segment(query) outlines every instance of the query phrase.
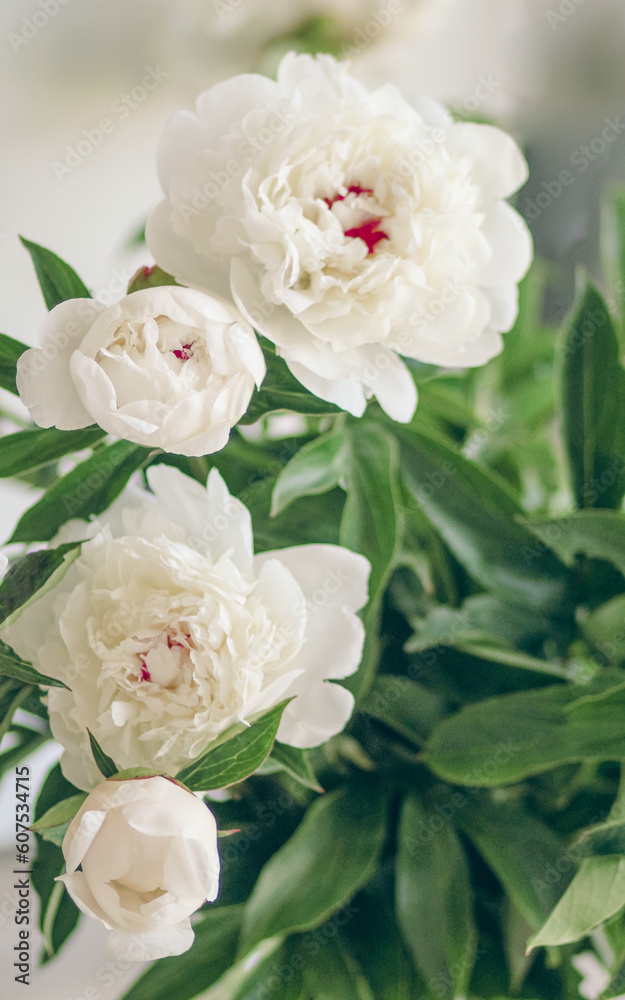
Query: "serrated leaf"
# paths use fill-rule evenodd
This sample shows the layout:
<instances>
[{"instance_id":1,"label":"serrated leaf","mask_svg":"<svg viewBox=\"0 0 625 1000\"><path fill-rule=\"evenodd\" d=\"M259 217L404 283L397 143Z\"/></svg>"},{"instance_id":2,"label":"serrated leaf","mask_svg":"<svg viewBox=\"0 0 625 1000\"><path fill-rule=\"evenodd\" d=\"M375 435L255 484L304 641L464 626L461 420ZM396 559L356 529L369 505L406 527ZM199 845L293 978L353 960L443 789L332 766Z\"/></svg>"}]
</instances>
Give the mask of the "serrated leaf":
<instances>
[{"instance_id":1,"label":"serrated leaf","mask_svg":"<svg viewBox=\"0 0 625 1000\"><path fill-rule=\"evenodd\" d=\"M286 699L231 739L215 749L209 747L208 751L177 774L176 778L193 791L200 791L218 789L243 780L257 770L271 751L283 711L292 699Z\"/></svg>"},{"instance_id":2,"label":"serrated leaf","mask_svg":"<svg viewBox=\"0 0 625 1000\"><path fill-rule=\"evenodd\" d=\"M405 482L414 500L443 538L452 553L478 583L513 604L522 604L542 611L561 610L568 604L568 575L566 569L550 551L543 552L537 566L525 555L535 547L535 540L529 529L516 520L523 513L519 504L502 481L459 454L442 442L402 426L396 431L403 441L401 469Z\"/></svg>"},{"instance_id":3,"label":"serrated leaf","mask_svg":"<svg viewBox=\"0 0 625 1000\"><path fill-rule=\"evenodd\" d=\"M572 320L566 324L556 349L556 356L559 360L558 379L563 437L573 493L578 508L619 507L625 491L625 373L620 365L618 343L608 308L596 288L587 283L575 305Z\"/></svg>"},{"instance_id":4,"label":"serrated leaf","mask_svg":"<svg viewBox=\"0 0 625 1000\"><path fill-rule=\"evenodd\" d=\"M47 491L41 499L21 517L9 542L47 541L52 539L62 525L74 518L87 519L106 510L122 491L133 473L142 467L151 454L150 450L122 440L114 443L82 462Z\"/></svg>"},{"instance_id":5,"label":"serrated leaf","mask_svg":"<svg viewBox=\"0 0 625 1000\"><path fill-rule=\"evenodd\" d=\"M18 392L16 382L16 368L19 357L28 349L28 346L4 334L0 334L0 387L18 396Z\"/></svg>"},{"instance_id":6,"label":"serrated leaf","mask_svg":"<svg viewBox=\"0 0 625 1000\"><path fill-rule=\"evenodd\" d=\"M476 933L473 919L468 867L461 845L450 823L433 824L429 813L414 794L405 799L401 812L396 863L396 907L398 923L416 964L426 980L432 993L447 1000L465 995L475 957Z\"/></svg>"},{"instance_id":7,"label":"serrated leaf","mask_svg":"<svg viewBox=\"0 0 625 1000\"><path fill-rule=\"evenodd\" d=\"M200 920L193 925L195 939L190 949L181 955L162 959L151 965L123 996L124 1000L188 1000L205 991L227 971L234 961L242 911L242 906L229 906L207 910Z\"/></svg>"},{"instance_id":8,"label":"serrated leaf","mask_svg":"<svg viewBox=\"0 0 625 1000\"><path fill-rule=\"evenodd\" d=\"M353 784L324 795L313 802L295 833L265 865L247 903L241 941L241 951L247 952L264 939L316 927L351 899L355 892L368 882L376 868L386 833L386 814L385 799L381 789L372 783L364 785Z\"/></svg>"},{"instance_id":9,"label":"serrated leaf","mask_svg":"<svg viewBox=\"0 0 625 1000\"><path fill-rule=\"evenodd\" d=\"M87 730L94 760L103 777L107 779L120 773L120 770L111 757L110 757L103 751L94 735L88 730Z\"/></svg>"},{"instance_id":10,"label":"serrated leaf","mask_svg":"<svg viewBox=\"0 0 625 1000\"><path fill-rule=\"evenodd\" d=\"M54 428L32 428L12 434L0 438L0 478L13 477L51 463L68 454L91 447L105 436L105 432L99 428L89 428L71 431L61 431Z\"/></svg>"},{"instance_id":11,"label":"serrated leaf","mask_svg":"<svg viewBox=\"0 0 625 1000\"><path fill-rule=\"evenodd\" d=\"M48 677L42 674L17 655L12 648L0 641L0 676L10 677L30 685L39 685L66 688L65 684L57 679Z\"/></svg>"},{"instance_id":12,"label":"serrated leaf","mask_svg":"<svg viewBox=\"0 0 625 1000\"><path fill-rule=\"evenodd\" d=\"M453 783L485 787L510 784L562 764L585 760L618 760L625 757L625 728L623 722L625 707L625 683L616 671L607 671L585 686L558 685L491 698L466 707L443 721L434 731L424 753L424 762L438 775Z\"/></svg>"},{"instance_id":13,"label":"serrated leaf","mask_svg":"<svg viewBox=\"0 0 625 1000\"><path fill-rule=\"evenodd\" d=\"M67 543L56 548L41 550L24 556L10 568L0 583L0 623L4 629L18 618L22 611L59 582L80 551L80 543Z\"/></svg>"},{"instance_id":14,"label":"serrated leaf","mask_svg":"<svg viewBox=\"0 0 625 1000\"><path fill-rule=\"evenodd\" d=\"M345 476L347 464L349 460L349 445L346 436L338 429L322 435L305 444L279 473L272 495L271 516L275 516L285 509L295 500L301 497L322 494L336 487Z\"/></svg>"},{"instance_id":15,"label":"serrated leaf","mask_svg":"<svg viewBox=\"0 0 625 1000\"><path fill-rule=\"evenodd\" d=\"M560 945L582 939L625 906L625 858L609 856L587 859L583 861L578 872L545 924L528 944L528 950L541 946Z\"/></svg>"},{"instance_id":16,"label":"serrated leaf","mask_svg":"<svg viewBox=\"0 0 625 1000\"><path fill-rule=\"evenodd\" d=\"M28 251L32 259L46 306L50 310L60 303L69 299L80 298L91 298L91 294L82 281L71 267L54 253L20 236L21 243Z\"/></svg>"}]
</instances>

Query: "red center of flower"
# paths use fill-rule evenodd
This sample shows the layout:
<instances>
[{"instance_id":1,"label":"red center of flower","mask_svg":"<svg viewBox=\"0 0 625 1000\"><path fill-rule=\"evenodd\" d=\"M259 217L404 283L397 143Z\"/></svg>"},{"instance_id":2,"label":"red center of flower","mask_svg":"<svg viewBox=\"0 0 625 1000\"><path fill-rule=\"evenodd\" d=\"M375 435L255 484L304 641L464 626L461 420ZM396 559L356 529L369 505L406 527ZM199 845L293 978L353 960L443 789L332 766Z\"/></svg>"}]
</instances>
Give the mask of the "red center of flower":
<instances>
[{"instance_id":1,"label":"red center of flower","mask_svg":"<svg viewBox=\"0 0 625 1000\"><path fill-rule=\"evenodd\" d=\"M177 349L172 352L178 359L182 361L186 361L190 359L193 355L192 345L188 344L184 344L181 349Z\"/></svg>"},{"instance_id":2,"label":"red center of flower","mask_svg":"<svg viewBox=\"0 0 625 1000\"><path fill-rule=\"evenodd\" d=\"M140 675L138 679L141 681L151 681L151 675L145 663L144 659L140 657L141 661L141 671Z\"/></svg>"},{"instance_id":3,"label":"red center of flower","mask_svg":"<svg viewBox=\"0 0 625 1000\"><path fill-rule=\"evenodd\" d=\"M382 219L380 218L371 218L358 226L345 230L345 236L351 238L360 238L367 246L368 254L372 254L378 242L389 237L383 230L379 229ZM330 198L323 199L330 209L331 209L336 202L342 201L350 194L358 195L367 194L373 195L373 189L365 188L357 184L349 186L345 195L337 194Z\"/></svg>"}]
</instances>

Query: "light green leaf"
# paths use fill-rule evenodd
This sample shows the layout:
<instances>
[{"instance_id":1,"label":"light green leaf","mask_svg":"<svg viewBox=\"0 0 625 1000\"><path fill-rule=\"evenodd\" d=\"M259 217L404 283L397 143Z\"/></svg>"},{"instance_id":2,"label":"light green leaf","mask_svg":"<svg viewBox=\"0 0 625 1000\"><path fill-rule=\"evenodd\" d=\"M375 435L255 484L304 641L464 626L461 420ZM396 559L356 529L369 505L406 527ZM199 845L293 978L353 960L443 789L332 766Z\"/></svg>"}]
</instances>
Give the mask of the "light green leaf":
<instances>
[{"instance_id":1,"label":"light green leaf","mask_svg":"<svg viewBox=\"0 0 625 1000\"><path fill-rule=\"evenodd\" d=\"M572 488L578 508L619 507L625 491L625 374L619 362L618 342L608 308L598 291L588 282L575 306L572 320L566 326L557 345L559 395L563 435Z\"/></svg>"},{"instance_id":2,"label":"light green leaf","mask_svg":"<svg viewBox=\"0 0 625 1000\"><path fill-rule=\"evenodd\" d=\"M401 426L397 432L403 441L401 471L413 499L440 533L453 554L477 582L512 604L523 604L544 612L550 609L562 609L567 603L567 571L550 551L543 552L538 560L527 559L536 543L529 529L516 521L522 510L503 482L439 441Z\"/></svg>"},{"instance_id":3,"label":"light green leaf","mask_svg":"<svg viewBox=\"0 0 625 1000\"><path fill-rule=\"evenodd\" d=\"M479 595L468 598L458 609L447 606L439 606L432 609L424 619L412 618L416 632L404 647L409 653L442 646L455 646L468 642L497 643L514 647L549 634L552 627L550 620L527 608L516 606L491 595Z\"/></svg>"},{"instance_id":4,"label":"light green leaf","mask_svg":"<svg viewBox=\"0 0 625 1000\"><path fill-rule=\"evenodd\" d=\"M91 298L90 292L72 268L54 253L32 242L20 237L21 242L31 255L39 283L47 307L50 311L58 304L69 299L80 298Z\"/></svg>"},{"instance_id":5,"label":"light green leaf","mask_svg":"<svg viewBox=\"0 0 625 1000\"><path fill-rule=\"evenodd\" d=\"M16 383L16 366L19 358L28 348L28 346L4 334L0 334L0 387L17 395L18 393Z\"/></svg>"},{"instance_id":6,"label":"light green leaf","mask_svg":"<svg viewBox=\"0 0 625 1000\"><path fill-rule=\"evenodd\" d=\"M625 707L625 683L616 671L605 671L585 686L558 685L491 698L469 706L444 720L435 730L425 750L424 761L435 773L449 781L465 785L486 787L510 784L562 764L585 760L618 760L625 757L625 729L623 722Z\"/></svg>"},{"instance_id":7,"label":"light green leaf","mask_svg":"<svg viewBox=\"0 0 625 1000\"><path fill-rule=\"evenodd\" d=\"M193 791L222 788L243 780L257 770L271 751L281 719L282 713L291 699L287 699L266 713L259 719L229 740L216 748L209 748L207 752L178 773L175 777Z\"/></svg>"},{"instance_id":8,"label":"light green leaf","mask_svg":"<svg viewBox=\"0 0 625 1000\"><path fill-rule=\"evenodd\" d=\"M67 543L56 548L41 550L26 555L12 565L0 583L0 623L4 629L18 618L23 611L50 589L58 584L71 564L80 553L80 543Z\"/></svg>"},{"instance_id":9,"label":"light green leaf","mask_svg":"<svg viewBox=\"0 0 625 1000\"><path fill-rule=\"evenodd\" d=\"M271 998L273 994L278 997L273 987L278 984L280 1000L301 1000L304 987L301 971L305 960L298 947L298 939L294 938L275 949L271 953L254 964L244 981L228 1000L260 1000L264 997Z\"/></svg>"},{"instance_id":10,"label":"light green leaf","mask_svg":"<svg viewBox=\"0 0 625 1000\"><path fill-rule=\"evenodd\" d=\"M610 663L618 664L625 660L625 595L619 595L599 607L584 620L580 624L584 637L604 655Z\"/></svg>"},{"instance_id":11,"label":"light green leaf","mask_svg":"<svg viewBox=\"0 0 625 1000\"><path fill-rule=\"evenodd\" d=\"M319 784L313 770L308 752L276 741L273 746L269 761L278 763L283 769L300 783L314 791L322 793L323 789Z\"/></svg>"},{"instance_id":12,"label":"light green leaf","mask_svg":"<svg viewBox=\"0 0 625 1000\"><path fill-rule=\"evenodd\" d=\"M566 515L556 519L522 519L526 526L538 540L533 542L534 559L541 565L544 554L552 550L567 563L572 564L576 554L583 554L591 558L609 561L625 575L625 514L619 511L586 510L570 515Z\"/></svg>"},{"instance_id":13,"label":"light green leaf","mask_svg":"<svg viewBox=\"0 0 625 1000\"><path fill-rule=\"evenodd\" d=\"M578 872L545 924L529 943L528 950L540 946L561 945L582 939L625 906L625 858L609 856L587 859L583 861Z\"/></svg>"},{"instance_id":14,"label":"light green leaf","mask_svg":"<svg viewBox=\"0 0 625 1000\"><path fill-rule=\"evenodd\" d=\"M54 428L32 428L0 438L0 478L6 478L28 472L55 461L65 455L91 447L105 436L105 432L99 428L89 428L71 431L61 431Z\"/></svg>"},{"instance_id":15,"label":"light green leaf","mask_svg":"<svg viewBox=\"0 0 625 1000\"><path fill-rule=\"evenodd\" d=\"M625 820L612 818L592 826L583 831L576 849L585 856L625 855Z\"/></svg>"},{"instance_id":16,"label":"light green leaf","mask_svg":"<svg viewBox=\"0 0 625 1000\"><path fill-rule=\"evenodd\" d=\"M404 801L400 819L396 865L396 906L398 923L416 964L427 981L431 993L446 1000L465 996L475 957L476 933L473 919L468 867L464 853L450 822L430 823L431 816L416 795L409 795ZM418 836L421 830L427 831L428 836Z\"/></svg>"},{"instance_id":17,"label":"light green leaf","mask_svg":"<svg viewBox=\"0 0 625 1000\"><path fill-rule=\"evenodd\" d=\"M31 825L31 830L35 832L41 832L49 828L60 826L73 819L80 807L87 797L87 792L71 796L58 802L45 812L43 816Z\"/></svg>"},{"instance_id":18,"label":"light green leaf","mask_svg":"<svg viewBox=\"0 0 625 1000\"><path fill-rule=\"evenodd\" d=\"M247 904L240 948L246 953L265 938L315 928L347 902L373 876L384 841L386 828L386 807L382 791L372 783L364 785L354 784L321 796L311 805L296 832L265 865Z\"/></svg>"},{"instance_id":19,"label":"light green leaf","mask_svg":"<svg viewBox=\"0 0 625 1000\"><path fill-rule=\"evenodd\" d=\"M279 474L272 495L271 515L276 516L298 497L322 494L336 487L345 476L349 459L349 443L345 435L339 428L305 443Z\"/></svg>"},{"instance_id":20,"label":"light green leaf","mask_svg":"<svg viewBox=\"0 0 625 1000\"><path fill-rule=\"evenodd\" d=\"M156 265L151 266L144 266L138 269L129 282L127 294L131 294L137 291L156 287L178 285L178 283L173 276Z\"/></svg>"},{"instance_id":21,"label":"light green leaf","mask_svg":"<svg viewBox=\"0 0 625 1000\"><path fill-rule=\"evenodd\" d=\"M122 1000L189 1000L206 990L222 976L234 962L242 910L241 905L208 909L194 926L195 939L191 948L182 955L163 959L152 964L124 995Z\"/></svg>"},{"instance_id":22,"label":"light green leaf","mask_svg":"<svg viewBox=\"0 0 625 1000\"><path fill-rule=\"evenodd\" d=\"M23 515L13 533L10 542L46 541L52 539L63 524L74 518L87 519L106 510L122 491L133 473L143 466L151 453L149 449L143 448L125 441L117 441L81 463L48 490L40 500Z\"/></svg>"}]
</instances>

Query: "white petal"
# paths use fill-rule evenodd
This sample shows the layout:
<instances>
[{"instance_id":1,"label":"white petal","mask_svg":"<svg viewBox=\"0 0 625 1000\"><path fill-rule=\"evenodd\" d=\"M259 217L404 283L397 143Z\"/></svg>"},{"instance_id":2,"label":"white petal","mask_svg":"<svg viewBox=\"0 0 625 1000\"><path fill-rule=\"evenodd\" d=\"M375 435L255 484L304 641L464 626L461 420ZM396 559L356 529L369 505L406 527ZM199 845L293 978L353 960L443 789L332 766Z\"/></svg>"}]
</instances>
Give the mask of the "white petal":
<instances>
[{"instance_id":1,"label":"white petal","mask_svg":"<svg viewBox=\"0 0 625 1000\"><path fill-rule=\"evenodd\" d=\"M107 915L102 909L89 888L85 877L82 871L58 876L55 881L63 882L73 900L80 910L87 915L100 921L110 930L111 924Z\"/></svg>"},{"instance_id":2,"label":"white petal","mask_svg":"<svg viewBox=\"0 0 625 1000\"><path fill-rule=\"evenodd\" d=\"M492 257L480 274L479 282L484 287L493 288L516 284L521 280L531 264L533 250L531 236L527 225L521 216L505 202L499 201L486 211L481 231L491 247Z\"/></svg>"},{"instance_id":3,"label":"white petal","mask_svg":"<svg viewBox=\"0 0 625 1000\"><path fill-rule=\"evenodd\" d=\"M286 708L282 717L277 736L279 741L298 748L305 748L318 746L342 730L350 718L354 705L353 695L340 685L329 682L316 682L295 698Z\"/></svg>"},{"instance_id":4,"label":"white petal","mask_svg":"<svg viewBox=\"0 0 625 1000\"><path fill-rule=\"evenodd\" d=\"M407 423L412 419L417 405L417 389L411 374L406 366L394 352L374 347L365 349L372 360L368 363L376 369L375 377L367 380L380 405L389 416L394 420Z\"/></svg>"},{"instance_id":5,"label":"white petal","mask_svg":"<svg viewBox=\"0 0 625 1000\"><path fill-rule=\"evenodd\" d=\"M462 157L468 153L475 159L472 175L488 200L508 197L518 190L528 178L528 167L524 156L516 142L508 134L493 126L468 122L455 124L449 131L446 146L452 156Z\"/></svg>"},{"instance_id":6,"label":"white petal","mask_svg":"<svg viewBox=\"0 0 625 1000\"><path fill-rule=\"evenodd\" d=\"M516 285L507 287L484 289L485 293L489 301L491 308L490 327L500 332L508 332L514 324L518 313L518 289Z\"/></svg>"},{"instance_id":7,"label":"white petal","mask_svg":"<svg viewBox=\"0 0 625 1000\"><path fill-rule=\"evenodd\" d=\"M117 960L127 962L146 962L169 956L179 955L187 951L193 943L194 933L189 920L185 919L177 925L146 933L132 933L120 930L114 930L107 938L105 942L106 951Z\"/></svg>"},{"instance_id":8,"label":"white petal","mask_svg":"<svg viewBox=\"0 0 625 1000\"><path fill-rule=\"evenodd\" d=\"M364 625L354 612L347 608L332 604L323 605L316 607L309 603L309 612L306 625L305 644L293 663L305 671L307 676L322 679L339 679L349 676L357 670L361 660L365 636ZM297 690L301 680L295 682L294 689Z\"/></svg>"},{"instance_id":9,"label":"white petal","mask_svg":"<svg viewBox=\"0 0 625 1000\"><path fill-rule=\"evenodd\" d=\"M314 604L316 600L325 603L324 595L328 601L357 611L366 604L368 597L367 584L370 571L370 563L365 557L341 546L328 544L309 544L270 551L254 556L254 565L256 573L266 560L278 559L288 568L300 586L307 601Z\"/></svg>"},{"instance_id":10,"label":"white petal","mask_svg":"<svg viewBox=\"0 0 625 1000\"><path fill-rule=\"evenodd\" d=\"M364 389L360 380L354 376L350 376L343 379L326 379L316 374L303 365L289 358L286 354L279 350L292 373L300 383L317 397L332 403L355 416L361 417L366 407L366 398Z\"/></svg>"},{"instance_id":11,"label":"white petal","mask_svg":"<svg viewBox=\"0 0 625 1000\"><path fill-rule=\"evenodd\" d=\"M225 265L215 263L196 251L189 240L175 231L172 222L172 204L166 199L157 205L148 218L146 226L146 243L157 264L183 284L188 285L227 297L229 293L228 270Z\"/></svg>"}]
</instances>

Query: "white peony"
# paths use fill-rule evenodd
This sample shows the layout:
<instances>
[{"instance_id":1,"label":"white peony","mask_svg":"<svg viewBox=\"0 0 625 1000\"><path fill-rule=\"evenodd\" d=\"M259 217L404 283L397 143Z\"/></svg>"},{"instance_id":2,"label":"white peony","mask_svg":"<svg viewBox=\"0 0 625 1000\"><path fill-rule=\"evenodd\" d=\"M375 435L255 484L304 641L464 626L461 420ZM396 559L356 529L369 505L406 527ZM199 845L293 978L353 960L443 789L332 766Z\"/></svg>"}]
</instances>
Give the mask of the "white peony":
<instances>
[{"instance_id":1,"label":"white peony","mask_svg":"<svg viewBox=\"0 0 625 1000\"><path fill-rule=\"evenodd\" d=\"M62 844L67 873L60 877L77 906L86 914L99 920L112 932L106 940L106 949L118 959L128 961L148 961L186 951L193 943L194 935L189 918L205 901L213 901L218 895L220 866L215 818L203 801L181 786L163 777L156 776L142 779L120 780L110 779L98 785L87 798L68 828Z\"/></svg>"},{"instance_id":2,"label":"white peony","mask_svg":"<svg viewBox=\"0 0 625 1000\"><path fill-rule=\"evenodd\" d=\"M372 394L393 419L409 421L416 405L416 388L399 354L424 362L453 367L481 365L501 350L501 332L510 329L517 314L517 284L531 263L531 240L525 223L505 201L527 178L527 164L513 139L493 126L454 122L438 103L422 100L415 109L390 85L370 93L348 74L348 66L328 57L289 55L281 63L277 82L254 75L237 76L199 96L196 114L176 112L164 130L158 156L160 179L166 195L149 219L146 240L158 263L187 285L212 287L219 267L240 310L273 343L296 377L312 392L359 416Z\"/></svg>"},{"instance_id":3,"label":"white peony","mask_svg":"<svg viewBox=\"0 0 625 1000\"><path fill-rule=\"evenodd\" d=\"M109 308L92 299L72 299L55 306L40 328L40 347L26 351L18 361L17 382L20 395L38 426L72 430L96 423L109 433L149 447L196 457L224 448L231 429L245 412L256 383L260 385L265 373L264 359L252 329L230 303L199 291L173 286L165 286L136 291Z\"/></svg>"},{"instance_id":4,"label":"white peony","mask_svg":"<svg viewBox=\"0 0 625 1000\"><path fill-rule=\"evenodd\" d=\"M64 748L61 764L66 777L80 788L90 789L100 780L87 737L88 728L120 768L148 766L173 775L206 750L215 736L294 695L281 720L277 739L297 747L317 746L343 728L353 710L354 698L343 686L327 682L353 673L359 665L364 637L363 624L354 612L366 603L369 563L364 557L335 545L302 545L254 556L250 515L244 505L230 495L218 472L212 469L206 488L171 467L159 465L147 470L153 494L129 490L91 530L96 536L83 544L81 553L58 584L21 614L3 633L3 639L46 675L63 680L71 690L52 688L47 697L52 734ZM88 527L82 523L77 537L84 537Z\"/></svg>"}]
</instances>

